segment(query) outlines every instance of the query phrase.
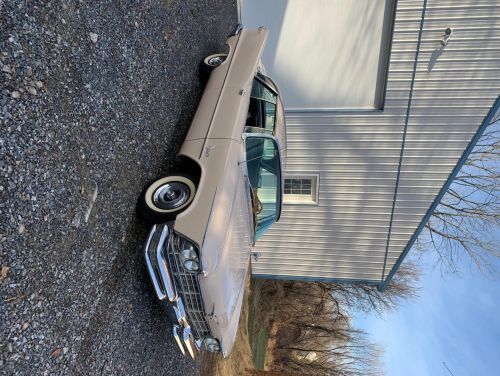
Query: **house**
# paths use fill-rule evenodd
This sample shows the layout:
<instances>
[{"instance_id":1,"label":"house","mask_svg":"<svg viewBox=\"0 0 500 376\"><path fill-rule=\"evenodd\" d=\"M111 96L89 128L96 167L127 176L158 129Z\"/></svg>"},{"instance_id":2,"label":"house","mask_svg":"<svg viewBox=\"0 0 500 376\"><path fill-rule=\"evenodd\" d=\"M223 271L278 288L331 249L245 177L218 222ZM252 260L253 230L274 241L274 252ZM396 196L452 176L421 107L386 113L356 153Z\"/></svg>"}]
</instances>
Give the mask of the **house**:
<instances>
[{"instance_id":1,"label":"house","mask_svg":"<svg viewBox=\"0 0 500 376\"><path fill-rule=\"evenodd\" d=\"M496 0L311 0L241 0L241 18L245 27L267 26L271 33L262 61L280 88L286 109L288 148L285 175L285 195L282 218L257 244L252 270L254 277L370 283L385 289L439 201L499 105L500 81L500 2Z\"/></svg>"}]
</instances>

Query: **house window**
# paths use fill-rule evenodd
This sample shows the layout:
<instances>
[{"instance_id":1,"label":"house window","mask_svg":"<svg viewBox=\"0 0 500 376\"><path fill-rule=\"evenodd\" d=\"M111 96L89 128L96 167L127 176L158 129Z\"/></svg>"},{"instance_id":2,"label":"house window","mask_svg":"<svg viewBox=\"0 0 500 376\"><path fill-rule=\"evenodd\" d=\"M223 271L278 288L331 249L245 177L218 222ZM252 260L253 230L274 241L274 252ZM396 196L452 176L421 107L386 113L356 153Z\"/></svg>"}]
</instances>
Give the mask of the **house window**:
<instances>
[{"instance_id":1,"label":"house window","mask_svg":"<svg viewBox=\"0 0 500 376\"><path fill-rule=\"evenodd\" d=\"M318 205L318 197L319 175L295 175L293 176L287 176L284 181L284 196L283 200L284 204L293 204L314 205Z\"/></svg>"},{"instance_id":2,"label":"house window","mask_svg":"<svg viewBox=\"0 0 500 376\"><path fill-rule=\"evenodd\" d=\"M311 191L312 179L310 178L292 178L285 180L285 194L302 195L311 195Z\"/></svg>"}]
</instances>

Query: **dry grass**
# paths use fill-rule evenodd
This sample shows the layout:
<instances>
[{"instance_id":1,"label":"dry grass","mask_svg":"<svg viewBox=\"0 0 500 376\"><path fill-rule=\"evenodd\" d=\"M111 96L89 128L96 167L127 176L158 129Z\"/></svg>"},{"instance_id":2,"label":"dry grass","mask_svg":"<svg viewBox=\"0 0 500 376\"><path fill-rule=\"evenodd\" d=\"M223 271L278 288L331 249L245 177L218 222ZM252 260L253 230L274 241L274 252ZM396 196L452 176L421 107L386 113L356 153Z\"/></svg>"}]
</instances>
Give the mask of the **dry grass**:
<instances>
[{"instance_id":1,"label":"dry grass","mask_svg":"<svg viewBox=\"0 0 500 376\"><path fill-rule=\"evenodd\" d=\"M250 274L248 272L242 309L235 345L229 357L224 359L219 354L212 354L204 352L201 364L200 374L204 376L221 376L252 375L254 370L252 360L251 350L249 345L247 324L250 307L249 308L250 285Z\"/></svg>"},{"instance_id":2,"label":"dry grass","mask_svg":"<svg viewBox=\"0 0 500 376\"><path fill-rule=\"evenodd\" d=\"M251 329L253 340L256 341L260 332L263 331L267 331L269 336L264 367L266 371L269 367L273 362L272 351L275 342L273 338L276 334L275 313L277 304L284 293L282 286L278 281L259 279L254 279L252 282L252 294L253 314L252 327ZM254 350L257 344L255 343L250 344Z\"/></svg>"},{"instance_id":3,"label":"dry grass","mask_svg":"<svg viewBox=\"0 0 500 376\"><path fill-rule=\"evenodd\" d=\"M252 358L252 347L255 351L257 345L258 335L263 329L269 333L264 369L269 370L273 368L273 350L278 322L284 318L277 317L279 303L285 294L283 285L280 281L257 279L251 280L250 270L247 278L236 342L232 352L228 358L224 359L219 355L207 353L203 354L200 374L204 376L237 376L258 375L262 373L255 370ZM280 372L268 374L284 375ZM249 314L253 315L249 322Z\"/></svg>"}]
</instances>

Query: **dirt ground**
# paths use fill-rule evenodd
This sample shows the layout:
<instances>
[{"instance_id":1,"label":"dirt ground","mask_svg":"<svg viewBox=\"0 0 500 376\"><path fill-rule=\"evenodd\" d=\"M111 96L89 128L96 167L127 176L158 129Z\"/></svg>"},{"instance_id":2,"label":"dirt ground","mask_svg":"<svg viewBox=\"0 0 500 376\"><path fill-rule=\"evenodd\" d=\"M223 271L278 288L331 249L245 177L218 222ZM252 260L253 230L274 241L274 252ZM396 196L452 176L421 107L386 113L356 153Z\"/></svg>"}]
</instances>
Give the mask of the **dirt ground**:
<instances>
[{"instance_id":1,"label":"dirt ground","mask_svg":"<svg viewBox=\"0 0 500 376\"><path fill-rule=\"evenodd\" d=\"M158 1L105 0L97 2L0 0L0 76L2 84L0 95L0 280L0 374L68 374L189 375L198 373L198 365L180 355L171 336L167 320L154 298L144 265L141 250L147 229L135 216L136 199L147 182L172 168L174 157L188 128L202 89L198 77L198 63L206 55L219 51L226 37L237 23L236 2L227 0L195 1L168 0Z\"/></svg>"}]
</instances>

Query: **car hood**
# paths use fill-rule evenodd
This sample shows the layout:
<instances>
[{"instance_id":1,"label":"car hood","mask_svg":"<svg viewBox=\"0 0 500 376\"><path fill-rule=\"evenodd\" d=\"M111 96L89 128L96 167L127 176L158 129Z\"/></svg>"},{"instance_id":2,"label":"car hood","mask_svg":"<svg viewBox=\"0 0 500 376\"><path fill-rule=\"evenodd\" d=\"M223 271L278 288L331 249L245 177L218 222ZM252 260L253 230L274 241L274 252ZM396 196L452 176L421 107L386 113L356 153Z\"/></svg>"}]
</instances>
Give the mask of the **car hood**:
<instances>
[{"instance_id":1,"label":"car hood","mask_svg":"<svg viewBox=\"0 0 500 376\"><path fill-rule=\"evenodd\" d=\"M208 321L214 336L221 340L222 349L225 354L229 353L233 345L236 335L243 297L245 282L253 239L253 226L251 212L250 192L242 165L236 163L229 170L224 179L215 195L205 238L200 252L202 265L204 273L200 278L200 284Z\"/></svg>"}]
</instances>

